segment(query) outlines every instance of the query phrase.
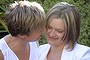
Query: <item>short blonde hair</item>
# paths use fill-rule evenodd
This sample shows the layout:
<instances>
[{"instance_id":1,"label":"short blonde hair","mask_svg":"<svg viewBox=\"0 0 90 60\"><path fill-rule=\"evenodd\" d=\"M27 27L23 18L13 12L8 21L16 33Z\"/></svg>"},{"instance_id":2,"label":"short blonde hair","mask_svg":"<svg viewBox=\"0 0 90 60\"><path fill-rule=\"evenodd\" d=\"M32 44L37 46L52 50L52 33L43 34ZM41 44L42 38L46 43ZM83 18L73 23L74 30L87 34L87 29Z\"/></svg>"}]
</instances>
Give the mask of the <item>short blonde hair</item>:
<instances>
[{"instance_id":1,"label":"short blonde hair","mask_svg":"<svg viewBox=\"0 0 90 60\"><path fill-rule=\"evenodd\" d=\"M17 36L19 34L24 35L28 35L32 32L34 31L41 30L45 27L46 22L45 19L45 15L43 7L38 3L34 2L24 1L20 1L16 2L15 0L15 3L9 5L9 6L6 11L6 15L5 18L6 24L11 35L13 36Z\"/></svg>"}]
</instances>

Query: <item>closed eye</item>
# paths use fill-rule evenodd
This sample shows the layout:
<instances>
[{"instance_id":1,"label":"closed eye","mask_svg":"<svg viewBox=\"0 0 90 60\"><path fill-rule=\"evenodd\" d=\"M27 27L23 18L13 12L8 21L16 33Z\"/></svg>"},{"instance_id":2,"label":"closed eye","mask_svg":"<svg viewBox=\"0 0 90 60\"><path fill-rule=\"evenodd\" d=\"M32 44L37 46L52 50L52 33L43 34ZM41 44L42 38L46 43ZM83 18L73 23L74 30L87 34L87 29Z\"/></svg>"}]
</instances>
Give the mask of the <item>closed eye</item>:
<instances>
[{"instance_id":1,"label":"closed eye","mask_svg":"<svg viewBox=\"0 0 90 60\"><path fill-rule=\"evenodd\" d=\"M58 33L63 33L65 31L63 30L57 30Z\"/></svg>"}]
</instances>

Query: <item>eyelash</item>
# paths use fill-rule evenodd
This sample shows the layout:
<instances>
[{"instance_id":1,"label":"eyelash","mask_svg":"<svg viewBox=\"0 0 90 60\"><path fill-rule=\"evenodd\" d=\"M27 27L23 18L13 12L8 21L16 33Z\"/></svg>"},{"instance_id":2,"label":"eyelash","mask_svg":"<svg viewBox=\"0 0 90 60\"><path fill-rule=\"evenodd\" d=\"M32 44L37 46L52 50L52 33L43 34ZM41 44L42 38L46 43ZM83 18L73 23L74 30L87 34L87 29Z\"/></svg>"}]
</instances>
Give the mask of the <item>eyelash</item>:
<instances>
[{"instance_id":1,"label":"eyelash","mask_svg":"<svg viewBox=\"0 0 90 60\"><path fill-rule=\"evenodd\" d=\"M57 29L57 32L62 33L64 31L58 31Z\"/></svg>"},{"instance_id":2,"label":"eyelash","mask_svg":"<svg viewBox=\"0 0 90 60\"><path fill-rule=\"evenodd\" d=\"M61 31L57 30L58 33L63 33L65 31L59 30ZM50 26L48 26L48 29L52 29L52 27Z\"/></svg>"}]
</instances>

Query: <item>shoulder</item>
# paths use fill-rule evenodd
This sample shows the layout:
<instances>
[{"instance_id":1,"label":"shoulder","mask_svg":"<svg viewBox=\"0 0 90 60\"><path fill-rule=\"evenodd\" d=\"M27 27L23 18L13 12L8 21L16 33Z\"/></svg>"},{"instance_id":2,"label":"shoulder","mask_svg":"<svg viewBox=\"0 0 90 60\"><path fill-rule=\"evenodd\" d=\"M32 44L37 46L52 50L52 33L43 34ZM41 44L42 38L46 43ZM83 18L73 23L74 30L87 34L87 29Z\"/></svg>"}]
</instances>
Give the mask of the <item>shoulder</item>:
<instances>
[{"instance_id":1,"label":"shoulder","mask_svg":"<svg viewBox=\"0 0 90 60\"><path fill-rule=\"evenodd\" d=\"M76 44L74 48L75 51L85 52L90 51L90 47L84 46L86 45Z\"/></svg>"},{"instance_id":2,"label":"shoulder","mask_svg":"<svg viewBox=\"0 0 90 60\"><path fill-rule=\"evenodd\" d=\"M29 42L29 43L31 46L32 47L38 48L39 46L39 42L37 41L33 42Z\"/></svg>"},{"instance_id":3,"label":"shoulder","mask_svg":"<svg viewBox=\"0 0 90 60\"><path fill-rule=\"evenodd\" d=\"M44 50L50 48L50 45L48 44L43 44L45 45L41 45L39 46L39 50Z\"/></svg>"},{"instance_id":4,"label":"shoulder","mask_svg":"<svg viewBox=\"0 0 90 60\"><path fill-rule=\"evenodd\" d=\"M8 48L4 39L5 38L1 38L0 41L0 60L4 60L4 55Z\"/></svg>"},{"instance_id":5,"label":"shoulder","mask_svg":"<svg viewBox=\"0 0 90 60\"><path fill-rule=\"evenodd\" d=\"M3 37L1 40L0 38L0 50L2 51L6 51L8 48L7 44L4 39Z\"/></svg>"},{"instance_id":6,"label":"shoulder","mask_svg":"<svg viewBox=\"0 0 90 60\"><path fill-rule=\"evenodd\" d=\"M4 57L0 49L0 60L4 60Z\"/></svg>"},{"instance_id":7,"label":"shoulder","mask_svg":"<svg viewBox=\"0 0 90 60\"><path fill-rule=\"evenodd\" d=\"M1 50L5 50L5 45L4 38L3 38L1 39L0 40L0 48Z\"/></svg>"},{"instance_id":8,"label":"shoulder","mask_svg":"<svg viewBox=\"0 0 90 60\"><path fill-rule=\"evenodd\" d=\"M47 54L50 49L50 45L48 44L43 44L45 45L40 45L38 51L39 49L39 56L43 55L44 56L43 54Z\"/></svg>"},{"instance_id":9,"label":"shoulder","mask_svg":"<svg viewBox=\"0 0 90 60\"><path fill-rule=\"evenodd\" d=\"M75 53L77 58L78 57L82 60L90 60L90 47L84 46L85 45L76 44L74 50L73 50Z\"/></svg>"}]
</instances>

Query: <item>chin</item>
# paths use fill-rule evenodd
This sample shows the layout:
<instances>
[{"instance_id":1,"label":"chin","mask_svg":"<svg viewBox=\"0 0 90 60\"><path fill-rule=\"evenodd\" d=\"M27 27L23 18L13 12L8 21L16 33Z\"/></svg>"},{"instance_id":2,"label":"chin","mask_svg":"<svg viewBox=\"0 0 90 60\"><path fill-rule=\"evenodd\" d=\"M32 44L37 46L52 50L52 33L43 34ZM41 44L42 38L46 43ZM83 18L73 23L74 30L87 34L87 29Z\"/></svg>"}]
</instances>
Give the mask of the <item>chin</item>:
<instances>
[{"instance_id":1,"label":"chin","mask_svg":"<svg viewBox=\"0 0 90 60\"><path fill-rule=\"evenodd\" d=\"M52 46L55 46L57 44L53 43L48 43Z\"/></svg>"},{"instance_id":2,"label":"chin","mask_svg":"<svg viewBox=\"0 0 90 60\"><path fill-rule=\"evenodd\" d=\"M53 41L46 41L51 45L55 44L55 42Z\"/></svg>"}]
</instances>

